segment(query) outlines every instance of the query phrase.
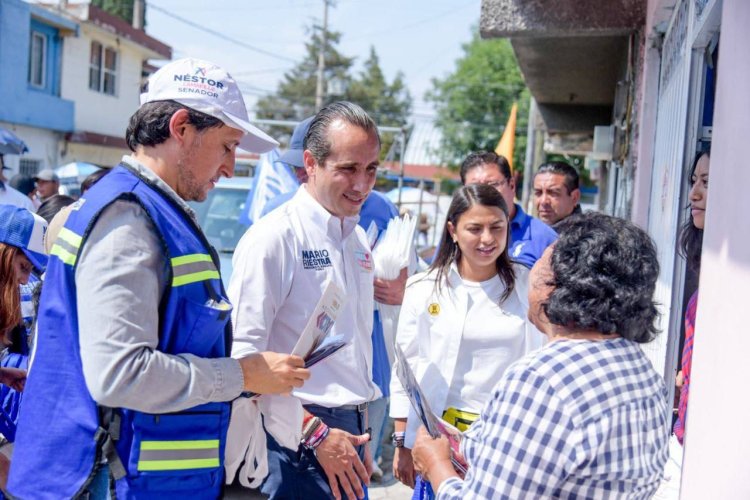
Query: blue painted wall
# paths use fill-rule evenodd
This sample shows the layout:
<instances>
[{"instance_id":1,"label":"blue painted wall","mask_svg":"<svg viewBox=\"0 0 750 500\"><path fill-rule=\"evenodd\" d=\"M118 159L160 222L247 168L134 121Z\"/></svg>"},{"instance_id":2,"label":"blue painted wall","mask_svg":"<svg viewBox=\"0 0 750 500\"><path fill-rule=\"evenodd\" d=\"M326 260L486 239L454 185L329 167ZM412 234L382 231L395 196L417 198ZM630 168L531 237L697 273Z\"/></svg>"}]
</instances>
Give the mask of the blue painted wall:
<instances>
[{"instance_id":1,"label":"blue painted wall","mask_svg":"<svg viewBox=\"0 0 750 500\"><path fill-rule=\"evenodd\" d=\"M0 5L0 121L65 132L74 130L74 102L59 98L60 77L62 58L62 40L56 28L31 18L32 6L20 0L1 0ZM28 81L29 69L29 52L32 23L38 31L47 34L47 81L44 89L33 88Z\"/></svg>"}]
</instances>

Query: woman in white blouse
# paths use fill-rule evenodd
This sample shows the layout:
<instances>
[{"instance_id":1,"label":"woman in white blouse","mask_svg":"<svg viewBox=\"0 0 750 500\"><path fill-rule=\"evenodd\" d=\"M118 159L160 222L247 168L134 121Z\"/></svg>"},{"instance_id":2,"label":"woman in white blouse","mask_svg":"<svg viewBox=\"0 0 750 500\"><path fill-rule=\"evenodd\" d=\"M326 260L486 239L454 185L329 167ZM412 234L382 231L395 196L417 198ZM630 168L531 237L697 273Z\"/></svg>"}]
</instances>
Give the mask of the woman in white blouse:
<instances>
[{"instance_id":1,"label":"woman in white blouse","mask_svg":"<svg viewBox=\"0 0 750 500\"><path fill-rule=\"evenodd\" d=\"M527 294L528 270L519 264L512 264L507 253L509 234L508 210L502 196L491 186L472 184L456 191L447 215L439 252L429 270L412 277L408 283L400 315L396 341L404 353L433 411L461 430L468 428L490 396L492 388L510 364L542 345L544 336L527 320L528 301ZM419 423L393 367L390 416L395 419L394 441L397 447L394 459L394 475L406 485L417 488L416 498L431 498L430 486L415 477L410 452Z\"/></svg>"}]
</instances>

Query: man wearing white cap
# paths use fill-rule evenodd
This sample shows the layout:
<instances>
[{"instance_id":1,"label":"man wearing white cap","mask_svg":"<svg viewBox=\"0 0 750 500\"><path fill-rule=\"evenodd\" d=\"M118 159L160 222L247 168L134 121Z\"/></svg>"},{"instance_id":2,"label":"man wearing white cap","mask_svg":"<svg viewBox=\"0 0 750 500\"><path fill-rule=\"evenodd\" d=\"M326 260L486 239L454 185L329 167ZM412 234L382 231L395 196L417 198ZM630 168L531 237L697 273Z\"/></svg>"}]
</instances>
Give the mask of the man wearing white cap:
<instances>
[{"instance_id":1,"label":"man wearing white cap","mask_svg":"<svg viewBox=\"0 0 750 500\"><path fill-rule=\"evenodd\" d=\"M60 181L59 177L50 169L44 169L34 176L33 179L36 184L37 194L39 198L39 202L43 203L50 198L59 193Z\"/></svg>"},{"instance_id":2,"label":"man wearing white cap","mask_svg":"<svg viewBox=\"0 0 750 500\"><path fill-rule=\"evenodd\" d=\"M262 351L238 360L227 357L231 348L230 309L220 277L218 260L185 201L203 201L221 176L232 177L236 147L265 153L278 143L248 122L244 101L235 82L223 69L205 61L184 58L164 66L151 77L125 135L132 152L76 204L52 248L38 317L38 342L17 436L16 459L7 490L19 498L108 497L112 492L122 498L148 498L176 494L198 498L218 498L223 484L223 460L231 401L246 391L258 393L287 393L310 377L300 357Z\"/></svg>"}]
</instances>

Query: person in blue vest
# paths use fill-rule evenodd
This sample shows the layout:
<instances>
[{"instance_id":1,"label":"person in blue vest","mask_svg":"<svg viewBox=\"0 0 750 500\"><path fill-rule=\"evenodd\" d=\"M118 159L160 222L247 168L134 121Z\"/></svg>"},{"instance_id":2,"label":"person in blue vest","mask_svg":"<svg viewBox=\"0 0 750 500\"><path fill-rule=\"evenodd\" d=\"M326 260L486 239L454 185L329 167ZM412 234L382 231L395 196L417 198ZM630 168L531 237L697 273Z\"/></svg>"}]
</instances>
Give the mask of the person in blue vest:
<instances>
[{"instance_id":1,"label":"person in blue vest","mask_svg":"<svg viewBox=\"0 0 750 500\"><path fill-rule=\"evenodd\" d=\"M387 420L388 404L390 394L391 364L389 360L379 310L373 312L373 330L372 334L373 352L373 380L382 393L382 397L370 402L368 408L368 421L372 431L371 436L373 478L380 480L384 474L378 464L382 451L381 443L383 431ZM387 228L389 221L398 215L398 209L383 193L372 190L360 210L358 225L367 231L374 222L379 237ZM300 183L305 184L308 178L303 159L304 147L303 142L314 116L302 121L295 127L287 150L278 159L291 167ZM405 267L398 279L386 280L378 278L374 279L375 300L381 303L391 305L401 305L404 296L407 274ZM294 197L296 190L279 195L269 200L263 208L261 217L279 207Z\"/></svg>"},{"instance_id":2,"label":"person in blue vest","mask_svg":"<svg viewBox=\"0 0 750 500\"><path fill-rule=\"evenodd\" d=\"M0 489L5 491L15 438L17 420L28 363L31 328L34 318L32 296L47 263L47 256L42 242L48 225L45 220L27 209L0 203L0 345L4 350L0 360Z\"/></svg>"},{"instance_id":3,"label":"person in blue vest","mask_svg":"<svg viewBox=\"0 0 750 500\"><path fill-rule=\"evenodd\" d=\"M77 201L52 248L39 307L36 348L25 390L8 489L16 498L163 498L170 495L210 500L221 496L224 479L223 460L231 401L245 392L286 394L310 377L300 357L264 352L238 359L230 358L232 331L229 319L232 308L221 283L218 259L185 201L203 201L220 177L233 175L236 147L263 153L276 146L276 141L248 123L244 101L235 81L220 66L194 59L183 59L166 64L150 78L139 108L131 118L125 135L132 153Z\"/></svg>"},{"instance_id":4,"label":"person in blue vest","mask_svg":"<svg viewBox=\"0 0 750 500\"><path fill-rule=\"evenodd\" d=\"M524 212L520 205L514 202L516 186L508 160L502 156L490 151L480 151L469 154L462 163L460 170L460 176L463 185L474 184L487 184L496 189L503 197L509 209L509 215L511 222L509 248L509 254L512 260L530 269L541 256L546 248L557 239L557 233L542 221Z\"/></svg>"}]
</instances>

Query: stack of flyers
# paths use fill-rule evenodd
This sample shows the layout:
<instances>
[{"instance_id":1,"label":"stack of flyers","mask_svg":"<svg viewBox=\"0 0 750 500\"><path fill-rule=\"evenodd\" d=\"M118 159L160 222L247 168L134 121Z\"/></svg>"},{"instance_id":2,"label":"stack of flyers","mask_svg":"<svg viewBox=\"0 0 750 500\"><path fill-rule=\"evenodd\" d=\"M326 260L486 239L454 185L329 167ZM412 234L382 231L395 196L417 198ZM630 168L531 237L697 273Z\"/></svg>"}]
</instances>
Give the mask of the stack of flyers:
<instances>
[{"instance_id":1,"label":"stack of flyers","mask_svg":"<svg viewBox=\"0 0 750 500\"><path fill-rule=\"evenodd\" d=\"M329 336L331 330L345 301L345 297L342 291L333 281L329 282L315 308L297 342L291 354L301 356L306 362L307 368L323 360L348 344L341 335Z\"/></svg>"},{"instance_id":2,"label":"stack of flyers","mask_svg":"<svg viewBox=\"0 0 750 500\"><path fill-rule=\"evenodd\" d=\"M397 375L417 415L431 436L436 439L442 435L448 439L451 449L451 461L455 469L461 477L465 476L468 466L460 452L460 443L463 436L462 432L456 428L435 415L432 411L400 346L396 345L395 349L397 369Z\"/></svg>"},{"instance_id":3,"label":"stack of flyers","mask_svg":"<svg viewBox=\"0 0 750 500\"><path fill-rule=\"evenodd\" d=\"M342 335L336 335L334 336L330 336L324 337L319 345L315 347L311 353L305 357L305 368L309 368L322 361L349 344L344 339Z\"/></svg>"},{"instance_id":4,"label":"stack of flyers","mask_svg":"<svg viewBox=\"0 0 750 500\"><path fill-rule=\"evenodd\" d=\"M343 292L335 283L329 282L300 336L291 354L302 357L305 361L305 368L309 368L327 358L349 344L342 335L329 335L332 328L345 301ZM241 397L253 397L258 395L252 392L242 392Z\"/></svg>"}]
</instances>

